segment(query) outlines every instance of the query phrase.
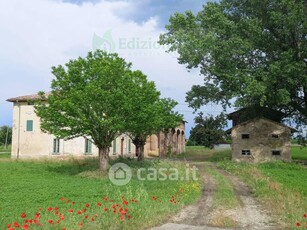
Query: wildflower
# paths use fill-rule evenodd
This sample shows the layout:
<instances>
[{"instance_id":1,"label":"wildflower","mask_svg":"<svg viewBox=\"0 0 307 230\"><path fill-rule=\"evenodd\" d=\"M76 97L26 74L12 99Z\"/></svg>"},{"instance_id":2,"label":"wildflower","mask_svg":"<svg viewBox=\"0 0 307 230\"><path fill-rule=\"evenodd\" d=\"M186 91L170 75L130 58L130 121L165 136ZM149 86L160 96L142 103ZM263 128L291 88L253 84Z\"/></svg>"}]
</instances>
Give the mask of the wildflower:
<instances>
[{"instance_id":1,"label":"wildflower","mask_svg":"<svg viewBox=\"0 0 307 230\"><path fill-rule=\"evenodd\" d=\"M14 227L19 228L20 227L18 223L19 222L15 222L13 223Z\"/></svg>"},{"instance_id":2,"label":"wildflower","mask_svg":"<svg viewBox=\"0 0 307 230\"><path fill-rule=\"evenodd\" d=\"M54 225L54 221L52 220L48 220L48 223L52 225L53 223Z\"/></svg>"},{"instance_id":3,"label":"wildflower","mask_svg":"<svg viewBox=\"0 0 307 230\"><path fill-rule=\"evenodd\" d=\"M85 219L88 219L89 216L87 215L85 215Z\"/></svg>"},{"instance_id":4,"label":"wildflower","mask_svg":"<svg viewBox=\"0 0 307 230\"><path fill-rule=\"evenodd\" d=\"M155 200L157 199L156 196L152 196L152 199Z\"/></svg>"},{"instance_id":5,"label":"wildflower","mask_svg":"<svg viewBox=\"0 0 307 230\"><path fill-rule=\"evenodd\" d=\"M73 201L72 203L74 206L76 202Z\"/></svg>"},{"instance_id":6,"label":"wildflower","mask_svg":"<svg viewBox=\"0 0 307 230\"><path fill-rule=\"evenodd\" d=\"M126 217L130 220L131 219L131 215L129 215Z\"/></svg>"},{"instance_id":7,"label":"wildflower","mask_svg":"<svg viewBox=\"0 0 307 230\"><path fill-rule=\"evenodd\" d=\"M26 216L25 212L24 214L23 212L20 216L22 217L20 218L25 218Z\"/></svg>"},{"instance_id":8,"label":"wildflower","mask_svg":"<svg viewBox=\"0 0 307 230\"><path fill-rule=\"evenodd\" d=\"M75 210L69 209L68 212L73 213L74 211Z\"/></svg>"},{"instance_id":9,"label":"wildflower","mask_svg":"<svg viewBox=\"0 0 307 230\"><path fill-rule=\"evenodd\" d=\"M13 228L8 228L8 230L16 230Z\"/></svg>"},{"instance_id":10,"label":"wildflower","mask_svg":"<svg viewBox=\"0 0 307 230\"><path fill-rule=\"evenodd\" d=\"M103 200L107 201L108 199L106 197L102 197L102 201Z\"/></svg>"},{"instance_id":11,"label":"wildflower","mask_svg":"<svg viewBox=\"0 0 307 230\"><path fill-rule=\"evenodd\" d=\"M11 226L11 224L7 224L7 228L10 228Z\"/></svg>"},{"instance_id":12,"label":"wildflower","mask_svg":"<svg viewBox=\"0 0 307 230\"><path fill-rule=\"evenodd\" d=\"M81 221L78 225L78 227L82 228L83 227L83 223Z\"/></svg>"},{"instance_id":13,"label":"wildflower","mask_svg":"<svg viewBox=\"0 0 307 230\"><path fill-rule=\"evenodd\" d=\"M125 199L123 202L124 205L128 205L128 203Z\"/></svg>"},{"instance_id":14,"label":"wildflower","mask_svg":"<svg viewBox=\"0 0 307 230\"><path fill-rule=\"evenodd\" d=\"M87 203L86 205L85 203L85 207L89 207L91 205Z\"/></svg>"},{"instance_id":15,"label":"wildflower","mask_svg":"<svg viewBox=\"0 0 307 230\"><path fill-rule=\"evenodd\" d=\"M40 217L40 213L36 213L34 218L37 219L41 218Z\"/></svg>"},{"instance_id":16,"label":"wildflower","mask_svg":"<svg viewBox=\"0 0 307 230\"><path fill-rule=\"evenodd\" d=\"M105 209L104 207L104 211L107 212L108 210L107 206Z\"/></svg>"},{"instance_id":17,"label":"wildflower","mask_svg":"<svg viewBox=\"0 0 307 230\"><path fill-rule=\"evenodd\" d=\"M64 228L61 229L63 230L67 230L65 226Z\"/></svg>"},{"instance_id":18,"label":"wildflower","mask_svg":"<svg viewBox=\"0 0 307 230\"><path fill-rule=\"evenodd\" d=\"M80 209L77 213L78 215L82 214L82 211Z\"/></svg>"},{"instance_id":19,"label":"wildflower","mask_svg":"<svg viewBox=\"0 0 307 230\"><path fill-rule=\"evenodd\" d=\"M299 227L302 225L298 222L296 222L296 226Z\"/></svg>"},{"instance_id":20,"label":"wildflower","mask_svg":"<svg viewBox=\"0 0 307 230\"><path fill-rule=\"evenodd\" d=\"M60 199L63 201L66 199L63 197Z\"/></svg>"},{"instance_id":21,"label":"wildflower","mask_svg":"<svg viewBox=\"0 0 307 230\"><path fill-rule=\"evenodd\" d=\"M47 210L49 212L53 210L53 208L52 207L48 207Z\"/></svg>"},{"instance_id":22,"label":"wildflower","mask_svg":"<svg viewBox=\"0 0 307 230\"><path fill-rule=\"evenodd\" d=\"M91 221L94 222L95 220L95 218L92 218Z\"/></svg>"},{"instance_id":23,"label":"wildflower","mask_svg":"<svg viewBox=\"0 0 307 230\"><path fill-rule=\"evenodd\" d=\"M121 215L120 218L121 221L125 220L125 216L123 215Z\"/></svg>"},{"instance_id":24,"label":"wildflower","mask_svg":"<svg viewBox=\"0 0 307 230\"><path fill-rule=\"evenodd\" d=\"M302 215L304 216L302 217L307 218L307 214L306 213Z\"/></svg>"},{"instance_id":25,"label":"wildflower","mask_svg":"<svg viewBox=\"0 0 307 230\"><path fill-rule=\"evenodd\" d=\"M54 210L57 211L60 209L57 207L55 207Z\"/></svg>"},{"instance_id":26,"label":"wildflower","mask_svg":"<svg viewBox=\"0 0 307 230\"><path fill-rule=\"evenodd\" d=\"M88 209L83 209L83 212L86 212L87 210Z\"/></svg>"},{"instance_id":27,"label":"wildflower","mask_svg":"<svg viewBox=\"0 0 307 230\"><path fill-rule=\"evenodd\" d=\"M101 206L103 205L99 202L98 201L97 206Z\"/></svg>"}]
</instances>

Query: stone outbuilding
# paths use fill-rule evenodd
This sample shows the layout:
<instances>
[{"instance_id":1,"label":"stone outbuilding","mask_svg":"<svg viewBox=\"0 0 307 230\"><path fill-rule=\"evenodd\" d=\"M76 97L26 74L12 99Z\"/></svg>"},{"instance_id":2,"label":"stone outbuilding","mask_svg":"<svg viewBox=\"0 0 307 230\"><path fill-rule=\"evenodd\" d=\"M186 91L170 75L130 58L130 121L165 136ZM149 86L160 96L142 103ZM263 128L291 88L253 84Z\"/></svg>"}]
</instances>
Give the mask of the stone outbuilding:
<instances>
[{"instance_id":1,"label":"stone outbuilding","mask_svg":"<svg viewBox=\"0 0 307 230\"><path fill-rule=\"evenodd\" d=\"M291 133L296 131L296 130L281 123L264 118L256 118L246 121L237 123L232 129L228 130L228 133L231 133L232 143L232 160L237 161L242 161L255 163L264 161L275 160L291 161Z\"/></svg>"}]
</instances>

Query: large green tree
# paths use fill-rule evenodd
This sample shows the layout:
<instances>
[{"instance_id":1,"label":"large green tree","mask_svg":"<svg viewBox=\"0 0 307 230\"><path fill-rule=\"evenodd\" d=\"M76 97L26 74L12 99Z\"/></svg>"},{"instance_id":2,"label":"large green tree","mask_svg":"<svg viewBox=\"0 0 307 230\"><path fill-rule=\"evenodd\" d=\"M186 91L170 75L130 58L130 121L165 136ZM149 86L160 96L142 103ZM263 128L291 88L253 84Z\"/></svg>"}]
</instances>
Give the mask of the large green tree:
<instances>
[{"instance_id":1,"label":"large green tree","mask_svg":"<svg viewBox=\"0 0 307 230\"><path fill-rule=\"evenodd\" d=\"M51 85L51 92L46 99L46 103L42 101L36 105L36 113L41 119L41 129L46 132L51 133L60 138L70 139L81 136L86 137L90 137L93 142L99 149L99 163L101 171L107 169L109 157L109 149L113 140L121 133L126 132L126 114L130 111L131 101L130 95L125 93L137 86L133 81L134 77L141 75L140 71L131 71L131 64L127 62L116 54L111 54L101 51L97 51L94 53L89 52L86 58L79 58L75 60L71 60L64 66L60 65L52 68L52 72L55 77Z\"/></svg>"},{"instance_id":2,"label":"large green tree","mask_svg":"<svg viewBox=\"0 0 307 230\"><path fill-rule=\"evenodd\" d=\"M186 64L188 69L197 68L204 77L204 85L195 85L187 94L186 99L192 107L197 108L210 102L220 103L224 106L230 105L234 100L237 107L256 106L268 107L282 111L289 117L295 117L306 124L307 119L307 0L222 0L220 2L208 2L199 13L195 15L189 11L183 14L177 13L170 18L170 24L166 26L167 32L160 36L160 43L170 46L169 51L177 51L179 55L179 63Z\"/></svg>"},{"instance_id":3,"label":"large green tree","mask_svg":"<svg viewBox=\"0 0 307 230\"><path fill-rule=\"evenodd\" d=\"M226 126L227 122L226 116L223 113L215 117L211 116L213 115L205 117L201 111L195 118L195 127L192 128L190 132L189 142L195 143L197 145L202 145L209 148L213 148L215 144L219 144L221 142L225 140L225 131L222 129Z\"/></svg>"},{"instance_id":4,"label":"large green tree","mask_svg":"<svg viewBox=\"0 0 307 230\"><path fill-rule=\"evenodd\" d=\"M4 126L0 127L0 145L3 145L7 147L7 145L10 145L12 141L12 127L7 126Z\"/></svg>"},{"instance_id":5,"label":"large green tree","mask_svg":"<svg viewBox=\"0 0 307 230\"><path fill-rule=\"evenodd\" d=\"M171 99L160 98L160 92L156 90L155 83L147 80L146 76L139 71L136 71L132 82L133 86L130 87L126 94L130 99L129 107L129 111L126 112L125 125L125 129L127 133L131 138L133 143L136 147L136 152L140 161L144 159L144 146L146 143L146 139L151 135L170 128L175 128L182 121L183 117L173 110L178 103Z\"/></svg>"}]
</instances>

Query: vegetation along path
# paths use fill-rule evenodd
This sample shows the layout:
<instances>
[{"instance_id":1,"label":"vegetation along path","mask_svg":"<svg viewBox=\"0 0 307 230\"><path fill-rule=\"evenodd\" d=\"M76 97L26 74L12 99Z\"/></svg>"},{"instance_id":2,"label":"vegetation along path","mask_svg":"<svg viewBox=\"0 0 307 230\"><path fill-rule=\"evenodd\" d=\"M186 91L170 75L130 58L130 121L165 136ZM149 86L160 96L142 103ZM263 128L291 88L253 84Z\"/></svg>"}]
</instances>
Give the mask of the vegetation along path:
<instances>
[{"instance_id":1,"label":"vegetation along path","mask_svg":"<svg viewBox=\"0 0 307 230\"><path fill-rule=\"evenodd\" d=\"M210 230L219 229L277 229L277 226L273 224L269 213L256 201L250 188L249 188L235 176L229 174L223 170L217 169L215 163L206 162L194 163L199 169L203 184L202 196L198 202L192 205L187 206L174 216L169 219L169 222L159 227L153 228L154 230L173 229L206 229Z\"/></svg>"}]
</instances>

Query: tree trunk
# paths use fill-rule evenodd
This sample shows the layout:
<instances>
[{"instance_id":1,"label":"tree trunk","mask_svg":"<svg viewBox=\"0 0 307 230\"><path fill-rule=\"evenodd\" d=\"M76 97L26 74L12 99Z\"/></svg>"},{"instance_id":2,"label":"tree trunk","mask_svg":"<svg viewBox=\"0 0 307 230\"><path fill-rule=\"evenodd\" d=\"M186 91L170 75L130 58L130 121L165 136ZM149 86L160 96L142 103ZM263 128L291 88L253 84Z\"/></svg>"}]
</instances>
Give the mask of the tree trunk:
<instances>
[{"instance_id":1,"label":"tree trunk","mask_svg":"<svg viewBox=\"0 0 307 230\"><path fill-rule=\"evenodd\" d=\"M99 148L99 169L102 171L106 171L108 169L109 157L109 147L103 147Z\"/></svg>"},{"instance_id":2,"label":"tree trunk","mask_svg":"<svg viewBox=\"0 0 307 230\"><path fill-rule=\"evenodd\" d=\"M138 161L143 161L144 159L144 144L142 144L137 148L139 148Z\"/></svg>"}]
</instances>

